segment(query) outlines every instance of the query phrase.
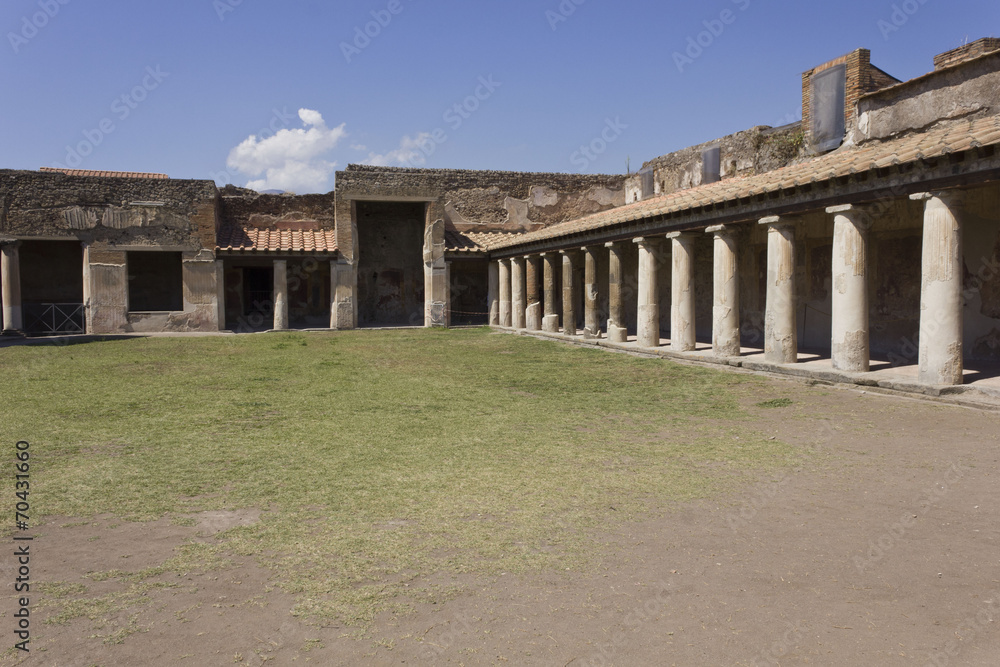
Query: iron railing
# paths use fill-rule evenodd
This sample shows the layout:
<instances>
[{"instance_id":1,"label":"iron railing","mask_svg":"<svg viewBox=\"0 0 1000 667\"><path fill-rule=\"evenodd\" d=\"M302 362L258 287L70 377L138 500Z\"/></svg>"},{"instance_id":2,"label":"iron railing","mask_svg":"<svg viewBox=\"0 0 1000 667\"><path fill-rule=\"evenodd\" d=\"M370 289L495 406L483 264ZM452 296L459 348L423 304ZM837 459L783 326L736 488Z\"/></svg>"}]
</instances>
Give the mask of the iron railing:
<instances>
[{"instance_id":1,"label":"iron railing","mask_svg":"<svg viewBox=\"0 0 1000 667\"><path fill-rule=\"evenodd\" d=\"M85 333L85 309L83 304L77 303L70 304L23 304L23 312L25 333L36 335L59 334L80 334Z\"/></svg>"}]
</instances>

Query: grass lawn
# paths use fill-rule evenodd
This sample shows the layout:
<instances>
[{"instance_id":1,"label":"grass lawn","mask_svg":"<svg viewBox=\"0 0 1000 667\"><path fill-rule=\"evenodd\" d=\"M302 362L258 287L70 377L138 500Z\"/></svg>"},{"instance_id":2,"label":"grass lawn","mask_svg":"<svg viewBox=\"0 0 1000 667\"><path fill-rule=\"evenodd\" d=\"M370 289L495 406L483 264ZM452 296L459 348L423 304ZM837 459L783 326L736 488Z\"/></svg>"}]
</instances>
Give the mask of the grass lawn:
<instances>
[{"instance_id":1,"label":"grass lawn","mask_svg":"<svg viewBox=\"0 0 1000 667\"><path fill-rule=\"evenodd\" d=\"M296 613L308 620L335 619L364 628L381 610L403 610L415 601L447 599L455 590L414 583L435 572L487 574L587 567L600 552L599 528L668 509L675 501L710 496L767 468L793 464L793 448L755 432L752 416L741 407L774 394L759 378L633 357L477 329L268 334L236 337L132 339L66 346L14 347L0 350L5 405L0 434L10 450L20 438L32 442L32 514L84 518L107 513L131 522L169 517L180 524L206 510L258 508L261 521L226 531L217 543L191 543L157 569L128 573L115 570L92 574L94 580L118 578L132 586L122 600L88 599L84 587L47 581L50 592L62 599L62 621L105 605L134 604L157 574L173 570L225 567L227 557L248 555L274 570L274 581L298 597Z\"/></svg>"}]
</instances>

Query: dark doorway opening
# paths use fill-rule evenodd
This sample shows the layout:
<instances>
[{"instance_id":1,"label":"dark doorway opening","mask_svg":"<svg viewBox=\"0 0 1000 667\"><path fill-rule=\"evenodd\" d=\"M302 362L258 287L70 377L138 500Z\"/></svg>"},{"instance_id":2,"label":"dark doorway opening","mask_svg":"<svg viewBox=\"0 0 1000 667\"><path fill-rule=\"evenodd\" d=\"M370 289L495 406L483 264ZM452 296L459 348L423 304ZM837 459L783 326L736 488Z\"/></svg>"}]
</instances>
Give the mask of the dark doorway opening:
<instances>
[{"instance_id":1,"label":"dark doorway opening","mask_svg":"<svg viewBox=\"0 0 1000 667\"><path fill-rule=\"evenodd\" d=\"M243 292L242 315L247 318L257 315L273 316L274 309L273 294L273 268L257 267L245 267L242 269L243 275Z\"/></svg>"},{"instance_id":2,"label":"dark doorway opening","mask_svg":"<svg viewBox=\"0 0 1000 667\"><path fill-rule=\"evenodd\" d=\"M423 250L426 204L405 202L356 202L359 250L358 291L358 314L359 326L421 326L424 321L424 281Z\"/></svg>"},{"instance_id":3,"label":"dark doorway opening","mask_svg":"<svg viewBox=\"0 0 1000 667\"><path fill-rule=\"evenodd\" d=\"M83 299L83 249L79 241L25 241L19 250L23 324L26 333L36 335L84 333L85 321Z\"/></svg>"}]
</instances>

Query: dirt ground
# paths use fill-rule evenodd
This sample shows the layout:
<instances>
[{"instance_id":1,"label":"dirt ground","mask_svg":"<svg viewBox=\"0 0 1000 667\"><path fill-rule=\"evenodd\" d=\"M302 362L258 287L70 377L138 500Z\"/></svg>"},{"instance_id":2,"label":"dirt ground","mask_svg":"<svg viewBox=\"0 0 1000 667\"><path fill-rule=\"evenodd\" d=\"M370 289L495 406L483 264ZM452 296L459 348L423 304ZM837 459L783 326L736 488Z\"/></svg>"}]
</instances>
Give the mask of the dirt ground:
<instances>
[{"instance_id":1,"label":"dirt ground","mask_svg":"<svg viewBox=\"0 0 1000 667\"><path fill-rule=\"evenodd\" d=\"M383 616L364 637L351 628L308 626L290 615L294 597L273 586L271 571L245 559L216 572L160 578L177 586L151 591L152 603L131 608L103 628L82 617L62 626L43 623L58 607L37 609L32 616L33 650L29 658L8 650L2 664L77 665L443 664L636 665L1000 665L1000 414L881 395L777 381L795 400L790 408L758 409L762 431L813 452L802 467L771 475L721 498L680 505L666 515L596 534L603 557L589 571L481 578L440 574L434 583L459 583L465 591L445 604L424 606L404 617ZM84 574L116 568L133 571L161 563L191 537L210 542L224 528L258 520L254 512L200 515L195 526L121 523L104 516L83 526L69 517L49 520L33 545L32 577L39 581L86 582L92 595L123 589L121 582L91 582ZM8 584L1 602L4 641L12 645L14 601ZM4 557L0 577L13 582L15 563Z\"/></svg>"}]
</instances>

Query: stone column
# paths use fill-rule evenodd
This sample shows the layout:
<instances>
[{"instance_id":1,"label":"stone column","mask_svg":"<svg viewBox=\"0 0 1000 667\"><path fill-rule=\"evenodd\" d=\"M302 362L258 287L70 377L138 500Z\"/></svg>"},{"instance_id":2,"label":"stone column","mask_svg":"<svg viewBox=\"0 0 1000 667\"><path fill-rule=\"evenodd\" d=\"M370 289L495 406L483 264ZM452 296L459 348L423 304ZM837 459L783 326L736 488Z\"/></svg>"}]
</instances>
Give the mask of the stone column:
<instances>
[{"instance_id":1,"label":"stone column","mask_svg":"<svg viewBox=\"0 0 1000 667\"><path fill-rule=\"evenodd\" d=\"M627 328L623 322L622 307L622 247L616 243L608 243L604 245L609 249L609 319L607 325L608 340L617 343L625 343L627 339Z\"/></svg>"},{"instance_id":2,"label":"stone column","mask_svg":"<svg viewBox=\"0 0 1000 667\"><path fill-rule=\"evenodd\" d=\"M511 258L512 294L512 327L519 329L526 329L526 298L525 261L523 257Z\"/></svg>"},{"instance_id":3,"label":"stone column","mask_svg":"<svg viewBox=\"0 0 1000 667\"><path fill-rule=\"evenodd\" d=\"M92 290L90 260L90 244L82 241L81 245L83 250L83 262L82 267L83 271L83 290L84 322L84 333L89 334L93 333L93 326L91 312Z\"/></svg>"},{"instance_id":4,"label":"stone column","mask_svg":"<svg viewBox=\"0 0 1000 667\"><path fill-rule=\"evenodd\" d=\"M583 335L585 339L602 339L600 316L598 309L599 290L597 273L597 247L585 247L581 249L584 254L584 289L585 309L584 313L585 325Z\"/></svg>"},{"instance_id":5,"label":"stone column","mask_svg":"<svg viewBox=\"0 0 1000 667\"><path fill-rule=\"evenodd\" d=\"M2 297L3 335L21 335L23 328L19 259L19 251L20 241L5 241L0 246L0 280L2 280Z\"/></svg>"},{"instance_id":6,"label":"stone column","mask_svg":"<svg viewBox=\"0 0 1000 667\"><path fill-rule=\"evenodd\" d=\"M672 242L671 312L671 349L678 352L693 351L696 347L694 276L694 247L696 234L690 233L675 232L666 235Z\"/></svg>"},{"instance_id":7,"label":"stone column","mask_svg":"<svg viewBox=\"0 0 1000 667\"><path fill-rule=\"evenodd\" d=\"M541 257L536 255L525 256L526 268L526 328L531 331L540 331L542 327L542 309L539 279L542 272L541 265Z\"/></svg>"},{"instance_id":8,"label":"stone column","mask_svg":"<svg viewBox=\"0 0 1000 667\"><path fill-rule=\"evenodd\" d=\"M827 213L834 215L834 228L832 266L832 287L831 362L834 369L855 372L868 372L870 368L869 305L868 284L868 240L870 223L863 210L851 204L826 208Z\"/></svg>"},{"instance_id":9,"label":"stone column","mask_svg":"<svg viewBox=\"0 0 1000 667\"><path fill-rule=\"evenodd\" d=\"M760 224L768 226L767 288L765 322L765 360L774 363L796 363L798 348L795 285L795 255L794 251L795 227L785 217L772 216L761 219Z\"/></svg>"},{"instance_id":10,"label":"stone column","mask_svg":"<svg viewBox=\"0 0 1000 667\"><path fill-rule=\"evenodd\" d=\"M659 313L659 297L658 274L659 252L658 241L641 237L634 240L639 249L638 284L638 301L637 344L642 347L658 347L660 342Z\"/></svg>"},{"instance_id":11,"label":"stone column","mask_svg":"<svg viewBox=\"0 0 1000 667\"><path fill-rule=\"evenodd\" d=\"M448 269L445 257L445 223L442 210L436 203L428 205L423 251L425 288L424 301L424 326L429 328L434 327L447 327L450 307L450 285L448 281Z\"/></svg>"},{"instance_id":12,"label":"stone column","mask_svg":"<svg viewBox=\"0 0 1000 667\"><path fill-rule=\"evenodd\" d=\"M273 330L287 330L289 325L288 314L287 262L286 260L273 260L274 285L273 292L274 301Z\"/></svg>"},{"instance_id":13,"label":"stone column","mask_svg":"<svg viewBox=\"0 0 1000 667\"><path fill-rule=\"evenodd\" d=\"M574 293L575 289L575 261L576 253L572 251L561 251L563 270L562 288L563 324L563 334L568 335L576 335L576 317Z\"/></svg>"},{"instance_id":14,"label":"stone column","mask_svg":"<svg viewBox=\"0 0 1000 667\"><path fill-rule=\"evenodd\" d=\"M556 310L556 276L558 255L554 253L547 253L543 255L544 265L544 307L543 330L552 333L559 333L559 316Z\"/></svg>"},{"instance_id":15,"label":"stone column","mask_svg":"<svg viewBox=\"0 0 1000 667\"><path fill-rule=\"evenodd\" d=\"M354 265L345 257L341 256L337 260L330 260L331 280L331 317L330 328L336 330L347 330L356 328L356 304L353 296L355 291L357 277Z\"/></svg>"},{"instance_id":16,"label":"stone column","mask_svg":"<svg viewBox=\"0 0 1000 667\"><path fill-rule=\"evenodd\" d=\"M511 282L510 259L501 259L499 263L500 298L499 307L499 326L508 328L512 326L511 298L512 294L511 289Z\"/></svg>"},{"instance_id":17,"label":"stone column","mask_svg":"<svg viewBox=\"0 0 1000 667\"><path fill-rule=\"evenodd\" d=\"M963 383L963 298L962 293L964 268L962 234L960 215L964 199L961 192L948 191L913 195L911 199L924 202L921 299L919 342L919 382L938 385L959 385Z\"/></svg>"},{"instance_id":18,"label":"stone column","mask_svg":"<svg viewBox=\"0 0 1000 667\"><path fill-rule=\"evenodd\" d=\"M500 260L490 261L488 268L488 300L489 322L489 326L498 326L500 323L500 299L499 288Z\"/></svg>"},{"instance_id":19,"label":"stone column","mask_svg":"<svg viewBox=\"0 0 1000 667\"><path fill-rule=\"evenodd\" d=\"M736 229L725 225L709 227L706 231L714 235L714 265L713 346L713 353L720 357L735 357L741 354L740 335L740 293L737 250L738 242Z\"/></svg>"},{"instance_id":20,"label":"stone column","mask_svg":"<svg viewBox=\"0 0 1000 667\"><path fill-rule=\"evenodd\" d=\"M226 302L225 279L224 261L218 258L215 262L216 284L216 301L217 309L218 331L226 330ZM332 265L331 267L331 276L335 275Z\"/></svg>"}]
</instances>

